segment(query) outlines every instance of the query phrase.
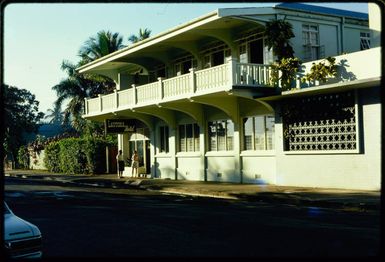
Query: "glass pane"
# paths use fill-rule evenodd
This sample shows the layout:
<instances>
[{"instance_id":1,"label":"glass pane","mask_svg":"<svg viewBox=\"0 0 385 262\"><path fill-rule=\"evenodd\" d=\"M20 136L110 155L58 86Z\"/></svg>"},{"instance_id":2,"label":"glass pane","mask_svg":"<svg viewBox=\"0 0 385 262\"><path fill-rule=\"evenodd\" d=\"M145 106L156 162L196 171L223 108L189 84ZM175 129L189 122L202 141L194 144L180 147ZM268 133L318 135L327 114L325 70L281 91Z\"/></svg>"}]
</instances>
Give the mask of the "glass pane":
<instances>
[{"instance_id":1,"label":"glass pane","mask_svg":"<svg viewBox=\"0 0 385 262\"><path fill-rule=\"evenodd\" d=\"M144 160L143 162L144 157L143 150L144 148L143 147L144 143L143 145L143 140L139 140L138 142L137 140L137 150L139 158L139 166L143 166L144 164Z\"/></svg>"},{"instance_id":2,"label":"glass pane","mask_svg":"<svg viewBox=\"0 0 385 262\"><path fill-rule=\"evenodd\" d=\"M200 130L198 125L196 124L194 124L194 151L199 151L200 149L199 139L200 135Z\"/></svg>"},{"instance_id":3,"label":"glass pane","mask_svg":"<svg viewBox=\"0 0 385 262\"><path fill-rule=\"evenodd\" d=\"M216 151L217 149L217 145L216 132L217 134L216 122L208 122L208 127L209 145L209 151Z\"/></svg>"},{"instance_id":4,"label":"glass pane","mask_svg":"<svg viewBox=\"0 0 385 262\"><path fill-rule=\"evenodd\" d=\"M169 130L168 126L166 127L165 128L165 137L164 135L165 139L165 152L169 152Z\"/></svg>"},{"instance_id":5,"label":"glass pane","mask_svg":"<svg viewBox=\"0 0 385 262\"><path fill-rule=\"evenodd\" d=\"M186 150L186 140L185 131L185 127L184 125L180 125L179 128L179 148L181 152L185 152Z\"/></svg>"},{"instance_id":6,"label":"glass pane","mask_svg":"<svg viewBox=\"0 0 385 262\"><path fill-rule=\"evenodd\" d=\"M160 127L160 152L165 152L165 127Z\"/></svg>"},{"instance_id":7,"label":"glass pane","mask_svg":"<svg viewBox=\"0 0 385 262\"><path fill-rule=\"evenodd\" d=\"M225 145L226 139L226 122L224 121L218 121L217 124L217 131L218 147L217 151L222 151L226 150L226 143Z\"/></svg>"},{"instance_id":8,"label":"glass pane","mask_svg":"<svg viewBox=\"0 0 385 262\"><path fill-rule=\"evenodd\" d=\"M244 127L243 125L244 133L244 150L253 150L252 140L253 128L253 119L251 118L247 118L245 119L244 120Z\"/></svg>"},{"instance_id":9,"label":"glass pane","mask_svg":"<svg viewBox=\"0 0 385 262\"><path fill-rule=\"evenodd\" d=\"M185 150L189 152L194 151L193 131L192 124L187 124L186 127L186 134L187 146L187 150Z\"/></svg>"},{"instance_id":10,"label":"glass pane","mask_svg":"<svg viewBox=\"0 0 385 262\"><path fill-rule=\"evenodd\" d=\"M255 118L255 149L258 150L265 150L265 129L264 116L258 116L256 117Z\"/></svg>"},{"instance_id":11,"label":"glass pane","mask_svg":"<svg viewBox=\"0 0 385 262\"><path fill-rule=\"evenodd\" d=\"M234 129L234 125L232 121L231 120L227 120L226 122L227 140L227 150L231 151L232 149L233 151L233 145Z\"/></svg>"},{"instance_id":12,"label":"glass pane","mask_svg":"<svg viewBox=\"0 0 385 262\"><path fill-rule=\"evenodd\" d=\"M267 146L267 150L273 150L274 148L274 142L275 124L275 120L274 116L266 116L266 132Z\"/></svg>"}]
</instances>

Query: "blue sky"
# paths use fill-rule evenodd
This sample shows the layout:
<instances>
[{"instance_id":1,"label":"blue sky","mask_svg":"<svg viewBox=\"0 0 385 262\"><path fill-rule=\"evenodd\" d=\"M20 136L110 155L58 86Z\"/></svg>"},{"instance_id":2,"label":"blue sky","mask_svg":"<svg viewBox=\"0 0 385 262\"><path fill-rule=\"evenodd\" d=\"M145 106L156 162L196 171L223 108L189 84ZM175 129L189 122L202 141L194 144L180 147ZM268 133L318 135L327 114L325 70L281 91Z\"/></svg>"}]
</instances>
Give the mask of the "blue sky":
<instances>
[{"instance_id":1,"label":"blue sky","mask_svg":"<svg viewBox=\"0 0 385 262\"><path fill-rule=\"evenodd\" d=\"M135 3L83 4L8 4L4 10L4 80L6 84L26 89L36 95L36 99L40 102L39 110L45 112L50 108L56 99L56 94L51 88L67 76L59 68L64 59L76 63L79 59L77 55L79 49L86 40L101 30L109 30L113 32L119 32L124 38L124 44L128 44L127 38L132 34L137 34L140 28L147 28L152 30L152 36L220 8L233 7L248 7L271 6L276 3L253 3L195 3L191 4L179 3L145 3L139 4ZM367 3L318 3L317 5L367 13L368 9Z\"/></svg>"}]
</instances>

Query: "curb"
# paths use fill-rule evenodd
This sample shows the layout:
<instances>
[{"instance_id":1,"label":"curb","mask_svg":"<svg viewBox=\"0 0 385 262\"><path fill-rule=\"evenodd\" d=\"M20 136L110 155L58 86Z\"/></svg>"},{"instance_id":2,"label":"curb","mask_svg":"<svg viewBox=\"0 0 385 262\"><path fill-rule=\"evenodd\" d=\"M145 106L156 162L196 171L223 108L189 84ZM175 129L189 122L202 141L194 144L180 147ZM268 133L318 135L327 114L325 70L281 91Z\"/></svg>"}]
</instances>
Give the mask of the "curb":
<instances>
[{"instance_id":1,"label":"curb","mask_svg":"<svg viewBox=\"0 0 385 262\"><path fill-rule=\"evenodd\" d=\"M138 179L134 180L117 180L115 181L108 179L84 177L70 177L54 176L50 177L42 175L10 174L5 174L6 177L12 177L42 182L47 184L62 185L68 185L80 187L93 187L119 189L131 189L151 191L165 194L190 196L232 200L238 200L252 202L260 202L280 204L301 205L309 207L332 208L356 211L373 211L380 210L380 203L346 202L342 202L334 200L327 200L313 199L304 196L300 196L294 193L261 192L254 195L246 193L225 193L221 192L205 193L197 193L186 190L168 189L164 189L150 184L146 185L142 185L142 180Z\"/></svg>"}]
</instances>

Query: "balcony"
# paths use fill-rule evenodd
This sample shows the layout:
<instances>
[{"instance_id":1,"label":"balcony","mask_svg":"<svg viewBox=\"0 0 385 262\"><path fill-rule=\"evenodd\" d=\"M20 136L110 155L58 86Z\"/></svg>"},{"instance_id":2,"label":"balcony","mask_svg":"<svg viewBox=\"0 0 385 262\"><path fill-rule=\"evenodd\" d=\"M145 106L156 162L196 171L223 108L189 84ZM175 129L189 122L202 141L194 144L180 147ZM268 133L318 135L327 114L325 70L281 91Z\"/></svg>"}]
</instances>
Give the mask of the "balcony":
<instances>
[{"instance_id":1,"label":"balcony","mask_svg":"<svg viewBox=\"0 0 385 262\"><path fill-rule=\"evenodd\" d=\"M255 89L275 89L270 81L271 69L269 65L243 63L238 63L233 60L225 64L201 70L190 69L190 73L167 79L160 78L155 82L139 86L133 86L132 88L119 91L106 95L100 95L97 98L85 99L85 117L114 112L121 110L132 109L161 103L174 101L221 92L227 92L232 90L234 86Z\"/></svg>"}]
</instances>

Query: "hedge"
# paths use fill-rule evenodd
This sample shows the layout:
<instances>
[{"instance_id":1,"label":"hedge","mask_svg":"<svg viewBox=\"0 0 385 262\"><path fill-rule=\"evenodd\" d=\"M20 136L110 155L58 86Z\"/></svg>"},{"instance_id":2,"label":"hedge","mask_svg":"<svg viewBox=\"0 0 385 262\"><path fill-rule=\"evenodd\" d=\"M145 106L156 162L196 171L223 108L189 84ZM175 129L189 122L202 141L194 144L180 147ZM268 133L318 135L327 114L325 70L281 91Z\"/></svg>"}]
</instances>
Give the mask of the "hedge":
<instances>
[{"instance_id":1,"label":"hedge","mask_svg":"<svg viewBox=\"0 0 385 262\"><path fill-rule=\"evenodd\" d=\"M67 138L59 141L50 143L45 149L45 157L44 162L49 171L54 172L60 172L68 174L85 174L104 173L106 169L105 152L105 147L110 143L100 138Z\"/></svg>"}]
</instances>

